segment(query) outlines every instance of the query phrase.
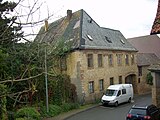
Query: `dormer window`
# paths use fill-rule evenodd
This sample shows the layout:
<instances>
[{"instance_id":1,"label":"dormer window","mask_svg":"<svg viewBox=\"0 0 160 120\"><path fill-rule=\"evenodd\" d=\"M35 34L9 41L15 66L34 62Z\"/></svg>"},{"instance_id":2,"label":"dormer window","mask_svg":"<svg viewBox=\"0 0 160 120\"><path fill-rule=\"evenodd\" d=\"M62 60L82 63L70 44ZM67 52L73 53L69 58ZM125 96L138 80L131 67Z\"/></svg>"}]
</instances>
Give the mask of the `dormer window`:
<instances>
[{"instance_id":1,"label":"dormer window","mask_svg":"<svg viewBox=\"0 0 160 120\"><path fill-rule=\"evenodd\" d=\"M93 41L93 39L88 33L87 35L88 39L91 41Z\"/></svg>"},{"instance_id":2,"label":"dormer window","mask_svg":"<svg viewBox=\"0 0 160 120\"><path fill-rule=\"evenodd\" d=\"M105 39L108 41L106 42L112 43L112 42L109 37L105 36Z\"/></svg>"},{"instance_id":3,"label":"dormer window","mask_svg":"<svg viewBox=\"0 0 160 120\"><path fill-rule=\"evenodd\" d=\"M92 17L91 19L87 21L90 23L92 23L93 19L92 21Z\"/></svg>"},{"instance_id":4,"label":"dormer window","mask_svg":"<svg viewBox=\"0 0 160 120\"><path fill-rule=\"evenodd\" d=\"M122 39L120 39L121 43L125 44L124 40Z\"/></svg>"}]
</instances>

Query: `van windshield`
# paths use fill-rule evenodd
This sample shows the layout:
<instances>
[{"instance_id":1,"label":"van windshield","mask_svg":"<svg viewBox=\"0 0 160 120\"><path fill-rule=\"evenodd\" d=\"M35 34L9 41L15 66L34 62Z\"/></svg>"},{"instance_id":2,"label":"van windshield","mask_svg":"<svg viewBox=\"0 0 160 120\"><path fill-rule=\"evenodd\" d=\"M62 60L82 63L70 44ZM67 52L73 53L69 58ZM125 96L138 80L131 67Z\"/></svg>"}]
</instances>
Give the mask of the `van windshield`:
<instances>
[{"instance_id":1,"label":"van windshield","mask_svg":"<svg viewBox=\"0 0 160 120\"><path fill-rule=\"evenodd\" d=\"M116 96L118 90L107 89L106 92L106 96Z\"/></svg>"}]
</instances>

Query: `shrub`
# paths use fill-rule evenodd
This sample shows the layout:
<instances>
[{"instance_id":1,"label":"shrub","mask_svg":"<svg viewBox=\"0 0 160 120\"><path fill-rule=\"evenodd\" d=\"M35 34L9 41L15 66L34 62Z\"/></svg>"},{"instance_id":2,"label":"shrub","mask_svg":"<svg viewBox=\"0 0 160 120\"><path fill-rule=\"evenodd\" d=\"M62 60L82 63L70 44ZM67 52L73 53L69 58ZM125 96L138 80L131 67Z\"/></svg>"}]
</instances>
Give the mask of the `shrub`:
<instances>
[{"instance_id":1,"label":"shrub","mask_svg":"<svg viewBox=\"0 0 160 120\"><path fill-rule=\"evenodd\" d=\"M22 119L27 120L40 120L40 113L35 109L37 108L29 107L24 107L26 108L22 108L17 111L15 116L16 118L16 120L24 120Z\"/></svg>"},{"instance_id":2,"label":"shrub","mask_svg":"<svg viewBox=\"0 0 160 120\"><path fill-rule=\"evenodd\" d=\"M41 109L41 115L44 117L50 116L51 117L55 116L61 113L62 111L61 107L57 105L51 105L50 103L49 107L49 111L48 114L46 108L44 105Z\"/></svg>"},{"instance_id":3,"label":"shrub","mask_svg":"<svg viewBox=\"0 0 160 120\"><path fill-rule=\"evenodd\" d=\"M75 109L79 108L79 104L77 103L63 103L65 104L61 105L61 107L63 110L63 112L67 112L73 109Z\"/></svg>"}]
</instances>

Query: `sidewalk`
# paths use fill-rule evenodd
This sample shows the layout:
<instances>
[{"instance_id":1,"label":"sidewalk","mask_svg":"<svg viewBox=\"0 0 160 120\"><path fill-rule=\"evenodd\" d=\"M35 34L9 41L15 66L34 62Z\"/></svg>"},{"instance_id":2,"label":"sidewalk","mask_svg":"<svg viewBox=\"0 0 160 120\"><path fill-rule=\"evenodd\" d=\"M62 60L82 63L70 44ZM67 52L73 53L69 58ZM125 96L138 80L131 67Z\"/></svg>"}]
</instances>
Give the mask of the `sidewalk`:
<instances>
[{"instance_id":1,"label":"sidewalk","mask_svg":"<svg viewBox=\"0 0 160 120\"><path fill-rule=\"evenodd\" d=\"M49 118L45 118L42 120L65 120L66 118L70 118L69 117L81 112L84 112L85 111L93 108L99 106L99 104L94 104L89 106L88 106L84 108L72 110L68 112L60 114L60 115L53 117Z\"/></svg>"}]
</instances>

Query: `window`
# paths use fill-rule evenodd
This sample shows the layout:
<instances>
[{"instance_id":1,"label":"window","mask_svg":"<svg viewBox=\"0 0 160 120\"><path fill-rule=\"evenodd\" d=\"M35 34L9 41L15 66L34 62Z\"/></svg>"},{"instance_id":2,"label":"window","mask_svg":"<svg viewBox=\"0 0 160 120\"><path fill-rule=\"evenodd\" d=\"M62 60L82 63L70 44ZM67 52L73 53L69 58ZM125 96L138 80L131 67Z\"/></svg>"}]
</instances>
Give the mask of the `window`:
<instances>
[{"instance_id":1,"label":"window","mask_svg":"<svg viewBox=\"0 0 160 120\"><path fill-rule=\"evenodd\" d=\"M98 67L103 67L103 59L102 54L98 54Z\"/></svg>"},{"instance_id":2,"label":"window","mask_svg":"<svg viewBox=\"0 0 160 120\"><path fill-rule=\"evenodd\" d=\"M134 55L132 53L131 58L131 64L133 65L135 60L134 59Z\"/></svg>"},{"instance_id":3,"label":"window","mask_svg":"<svg viewBox=\"0 0 160 120\"><path fill-rule=\"evenodd\" d=\"M106 39L108 43L112 43L112 42L109 37L105 36L105 40Z\"/></svg>"},{"instance_id":4,"label":"window","mask_svg":"<svg viewBox=\"0 0 160 120\"><path fill-rule=\"evenodd\" d=\"M113 66L113 55L111 54L109 54L108 57L109 66Z\"/></svg>"},{"instance_id":5,"label":"window","mask_svg":"<svg viewBox=\"0 0 160 120\"><path fill-rule=\"evenodd\" d=\"M122 54L117 54L117 63L118 65L122 65Z\"/></svg>"},{"instance_id":6,"label":"window","mask_svg":"<svg viewBox=\"0 0 160 120\"><path fill-rule=\"evenodd\" d=\"M93 54L88 54L87 59L89 69L91 67L93 67Z\"/></svg>"},{"instance_id":7,"label":"window","mask_svg":"<svg viewBox=\"0 0 160 120\"><path fill-rule=\"evenodd\" d=\"M114 83L114 78L112 76L110 79L110 85L113 85Z\"/></svg>"},{"instance_id":8,"label":"window","mask_svg":"<svg viewBox=\"0 0 160 120\"><path fill-rule=\"evenodd\" d=\"M100 81L99 79L100 91L104 90L104 80L102 78Z\"/></svg>"},{"instance_id":9,"label":"window","mask_svg":"<svg viewBox=\"0 0 160 120\"><path fill-rule=\"evenodd\" d=\"M94 81L90 81L89 84L89 93L94 93Z\"/></svg>"},{"instance_id":10,"label":"window","mask_svg":"<svg viewBox=\"0 0 160 120\"><path fill-rule=\"evenodd\" d=\"M138 75L141 76L142 76L142 66L138 66Z\"/></svg>"},{"instance_id":11,"label":"window","mask_svg":"<svg viewBox=\"0 0 160 120\"><path fill-rule=\"evenodd\" d=\"M129 65L129 55L125 55L125 61L126 65Z\"/></svg>"},{"instance_id":12,"label":"window","mask_svg":"<svg viewBox=\"0 0 160 120\"><path fill-rule=\"evenodd\" d=\"M122 89L122 94L126 94L126 89Z\"/></svg>"},{"instance_id":13,"label":"window","mask_svg":"<svg viewBox=\"0 0 160 120\"><path fill-rule=\"evenodd\" d=\"M121 94L121 90L119 90L117 94L117 96L120 96Z\"/></svg>"},{"instance_id":14,"label":"window","mask_svg":"<svg viewBox=\"0 0 160 120\"><path fill-rule=\"evenodd\" d=\"M122 76L119 76L119 84L122 84Z\"/></svg>"},{"instance_id":15,"label":"window","mask_svg":"<svg viewBox=\"0 0 160 120\"><path fill-rule=\"evenodd\" d=\"M93 41L93 38L88 34L87 33L87 38L91 41Z\"/></svg>"},{"instance_id":16,"label":"window","mask_svg":"<svg viewBox=\"0 0 160 120\"><path fill-rule=\"evenodd\" d=\"M124 40L122 39L120 39L121 43L125 44Z\"/></svg>"},{"instance_id":17,"label":"window","mask_svg":"<svg viewBox=\"0 0 160 120\"><path fill-rule=\"evenodd\" d=\"M141 82L139 77L138 79L138 83L140 83Z\"/></svg>"}]
</instances>

